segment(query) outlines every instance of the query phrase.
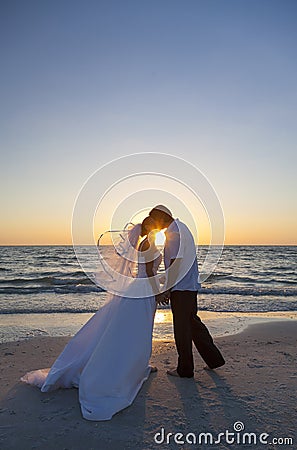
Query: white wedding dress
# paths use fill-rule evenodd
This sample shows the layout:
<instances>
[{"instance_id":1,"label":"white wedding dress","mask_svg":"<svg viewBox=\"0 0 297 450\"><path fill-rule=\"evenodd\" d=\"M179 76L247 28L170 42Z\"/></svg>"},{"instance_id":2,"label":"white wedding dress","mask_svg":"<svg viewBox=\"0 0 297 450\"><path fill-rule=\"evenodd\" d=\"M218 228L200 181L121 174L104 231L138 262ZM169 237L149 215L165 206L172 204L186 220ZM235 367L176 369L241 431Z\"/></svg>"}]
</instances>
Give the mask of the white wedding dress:
<instances>
[{"instance_id":1,"label":"white wedding dress","mask_svg":"<svg viewBox=\"0 0 297 450\"><path fill-rule=\"evenodd\" d=\"M143 383L149 377L151 368L149 364L152 348L152 336L153 324L156 307L155 296L141 298L134 298L114 296L111 301L105 304L80 330L70 341L56 360L50 369L42 369L27 373L20 381L37 386L45 393L55 389L77 387L79 391L79 398L82 414L85 419L97 421L111 419L114 414L132 404ZM146 278L148 290L151 285L147 279L145 263L139 258L137 277ZM162 259L161 254L157 254L153 266L155 275Z\"/></svg>"}]
</instances>

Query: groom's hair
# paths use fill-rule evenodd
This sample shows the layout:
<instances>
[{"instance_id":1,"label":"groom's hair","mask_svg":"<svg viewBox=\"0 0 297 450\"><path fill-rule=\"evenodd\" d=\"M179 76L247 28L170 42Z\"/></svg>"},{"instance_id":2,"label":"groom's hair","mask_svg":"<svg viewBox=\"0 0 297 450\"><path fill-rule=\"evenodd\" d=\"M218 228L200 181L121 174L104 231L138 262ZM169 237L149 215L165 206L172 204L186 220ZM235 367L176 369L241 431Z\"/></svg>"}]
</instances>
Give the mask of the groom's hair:
<instances>
[{"instance_id":1,"label":"groom's hair","mask_svg":"<svg viewBox=\"0 0 297 450\"><path fill-rule=\"evenodd\" d=\"M162 219L166 222L170 223L173 219L171 211L166 207L163 205L157 205L150 211L149 216L153 218L156 221Z\"/></svg>"}]
</instances>

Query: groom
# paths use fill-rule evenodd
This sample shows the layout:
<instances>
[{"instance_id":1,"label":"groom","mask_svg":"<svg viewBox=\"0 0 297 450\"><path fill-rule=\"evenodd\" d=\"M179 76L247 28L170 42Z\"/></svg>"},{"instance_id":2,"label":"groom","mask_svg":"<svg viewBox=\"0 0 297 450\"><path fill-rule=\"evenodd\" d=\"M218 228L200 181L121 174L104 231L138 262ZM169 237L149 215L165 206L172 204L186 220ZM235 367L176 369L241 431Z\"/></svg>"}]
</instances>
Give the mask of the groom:
<instances>
[{"instance_id":1,"label":"groom","mask_svg":"<svg viewBox=\"0 0 297 450\"><path fill-rule=\"evenodd\" d=\"M195 243L192 234L186 225L177 219L174 219L169 209L162 205L158 205L151 210L149 214L155 221L160 229L168 228L165 233L166 239L164 250L164 261L165 267L168 272L167 283L168 290L164 294L160 294L157 299L161 304L165 298L170 298L171 305L173 316L174 334L176 346L178 354L178 365L176 370L166 371L171 376L192 378L194 374L194 366L192 348L192 340L198 351L210 369L216 368L225 364L224 359L216 346L208 330L197 315L197 292L199 287L198 278L198 268Z\"/></svg>"}]
</instances>

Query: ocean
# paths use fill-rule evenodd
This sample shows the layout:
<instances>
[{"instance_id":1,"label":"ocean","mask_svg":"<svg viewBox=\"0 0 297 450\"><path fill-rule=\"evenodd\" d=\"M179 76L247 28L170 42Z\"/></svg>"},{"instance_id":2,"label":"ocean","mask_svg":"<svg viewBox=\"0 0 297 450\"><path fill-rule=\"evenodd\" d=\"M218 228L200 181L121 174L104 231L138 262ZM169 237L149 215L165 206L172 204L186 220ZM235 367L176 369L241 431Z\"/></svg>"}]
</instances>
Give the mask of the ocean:
<instances>
[{"instance_id":1,"label":"ocean","mask_svg":"<svg viewBox=\"0 0 297 450\"><path fill-rule=\"evenodd\" d=\"M73 333L93 313L97 311L106 299L106 292L95 285L82 270L76 258L72 246L1 246L0 251L0 340L4 341L39 334L58 334ZM213 274L202 284L198 296L198 305L199 311L236 314L257 313L297 312L297 246L225 246L219 262ZM198 267L204 259L208 248L200 245L197 250ZM159 307L157 317L167 317L163 322L170 322L168 307ZM55 332L44 331L45 325L50 323L54 324ZM37 324L40 317L41 328L36 328L40 333L32 331L32 323ZM168 328L163 333L159 324L158 336L162 338L168 334ZM75 328L70 327L75 322ZM162 324L162 320L156 322Z\"/></svg>"}]
</instances>

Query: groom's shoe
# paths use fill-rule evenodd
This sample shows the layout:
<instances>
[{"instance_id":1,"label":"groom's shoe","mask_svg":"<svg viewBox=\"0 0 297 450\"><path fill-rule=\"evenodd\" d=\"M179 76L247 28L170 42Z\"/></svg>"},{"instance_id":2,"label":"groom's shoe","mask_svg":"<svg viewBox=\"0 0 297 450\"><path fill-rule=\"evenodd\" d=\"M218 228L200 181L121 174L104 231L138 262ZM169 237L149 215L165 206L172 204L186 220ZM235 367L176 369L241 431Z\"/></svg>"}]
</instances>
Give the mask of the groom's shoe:
<instances>
[{"instance_id":1,"label":"groom's shoe","mask_svg":"<svg viewBox=\"0 0 297 450\"><path fill-rule=\"evenodd\" d=\"M180 376L177 371L177 369L173 370L167 370L167 374L174 377L185 378L193 378L193 374L192 376Z\"/></svg>"},{"instance_id":2,"label":"groom's shoe","mask_svg":"<svg viewBox=\"0 0 297 450\"><path fill-rule=\"evenodd\" d=\"M225 365L225 361L222 357L222 359L219 363L214 366L211 366L211 367L208 365L204 367L204 370L208 370L211 371L216 369Z\"/></svg>"}]
</instances>

